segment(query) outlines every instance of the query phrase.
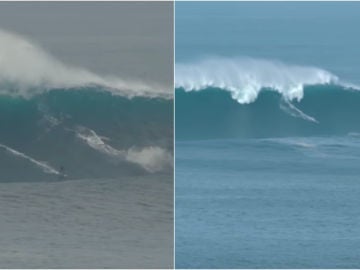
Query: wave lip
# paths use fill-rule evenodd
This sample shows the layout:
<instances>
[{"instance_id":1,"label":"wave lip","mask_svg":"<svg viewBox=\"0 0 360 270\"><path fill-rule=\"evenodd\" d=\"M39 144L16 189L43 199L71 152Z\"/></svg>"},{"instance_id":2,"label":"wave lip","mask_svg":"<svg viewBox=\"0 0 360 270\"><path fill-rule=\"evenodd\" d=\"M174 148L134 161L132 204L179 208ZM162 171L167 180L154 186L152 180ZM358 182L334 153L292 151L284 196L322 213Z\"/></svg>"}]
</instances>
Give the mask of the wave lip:
<instances>
[{"instance_id":1,"label":"wave lip","mask_svg":"<svg viewBox=\"0 0 360 270\"><path fill-rule=\"evenodd\" d=\"M172 96L166 87L160 85L145 83L141 81L134 81L126 80L113 76L102 76L82 68L66 65L49 54L39 46L15 34L4 31L0 29L0 94L5 95L28 97L48 91L55 88L74 88L94 86L99 86L116 95L121 95L127 97L141 96L150 97L154 97L171 98Z\"/></svg>"},{"instance_id":2,"label":"wave lip","mask_svg":"<svg viewBox=\"0 0 360 270\"><path fill-rule=\"evenodd\" d=\"M228 91L233 99L242 104L248 104L254 102L262 90L266 89L280 93L284 99L290 101L295 100L299 101L303 98L305 86L313 85L338 84L347 87L357 88L353 85L351 86L341 83L338 77L330 72L321 68L286 64L279 61L274 61L245 57L231 58L233 59L216 57L203 60L193 63L180 63L176 65L175 88L182 88L186 91L197 91L204 90L208 88L219 88Z\"/></svg>"}]
</instances>

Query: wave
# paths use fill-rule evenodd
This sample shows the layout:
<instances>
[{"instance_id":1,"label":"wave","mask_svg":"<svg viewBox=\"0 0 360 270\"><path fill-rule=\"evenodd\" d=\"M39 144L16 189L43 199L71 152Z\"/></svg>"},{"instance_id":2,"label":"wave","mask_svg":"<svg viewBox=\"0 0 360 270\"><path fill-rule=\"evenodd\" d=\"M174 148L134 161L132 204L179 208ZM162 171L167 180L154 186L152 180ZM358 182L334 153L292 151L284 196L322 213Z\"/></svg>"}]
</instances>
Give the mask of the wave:
<instances>
[{"instance_id":1,"label":"wave","mask_svg":"<svg viewBox=\"0 0 360 270\"><path fill-rule=\"evenodd\" d=\"M360 91L354 90L337 85L319 85L303 86L304 97L299 101L293 101L285 100L281 94L271 89L263 89L255 101L249 104L240 104L234 100L229 92L219 88L207 88L202 91L192 91L188 92L183 89L176 89L176 112L175 116L176 126L176 140L190 140L224 138L259 138L301 136L322 136L356 134L360 133L360 123L358 119L360 112Z\"/></svg>"},{"instance_id":2,"label":"wave","mask_svg":"<svg viewBox=\"0 0 360 270\"><path fill-rule=\"evenodd\" d=\"M342 82L337 76L326 70L315 67L303 66L286 64L275 60L266 60L243 57L230 59L222 58L211 58L193 63L176 63L176 69L175 84L176 88L181 88L187 91L196 91L205 90L209 88L215 88L222 89L229 92L232 98L241 104L248 104L254 102L262 91L265 89L279 93L285 99L289 101L295 100L300 101L304 95L304 87L314 85L338 85L347 88L360 89L358 86Z\"/></svg>"},{"instance_id":3,"label":"wave","mask_svg":"<svg viewBox=\"0 0 360 270\"><path fill-rule=\"evenodd\" d=\"M62 167L69 179L115 177L138 174L151 173L171 173L173 156L173 99L167 99L141 96L130 98L113 94L102 87L87 87L60 89L54 89L25 98L20 96L0 95L0 148L5 149L0 154L0 181L22 181L49 180L53 174L56 180Z\"/></svg>"},{"instance_id":4,"label":"wave","mask_svg":"<svg viewBox=\"0 0 360 270\"><path fill-rule=\"evenodd\" d=\"M154 83L146 83L139 81L131 81L113 76L101 76L82 68L66 65L49 54L38 45L15 34L0 30L0 94L5 95L28 97L48 91L55 88L68 89L93 86L100 87L114 94L129 97L141 96L171 98L172 96L169 90L162 86Z\"/></svg>"}]
</instances>

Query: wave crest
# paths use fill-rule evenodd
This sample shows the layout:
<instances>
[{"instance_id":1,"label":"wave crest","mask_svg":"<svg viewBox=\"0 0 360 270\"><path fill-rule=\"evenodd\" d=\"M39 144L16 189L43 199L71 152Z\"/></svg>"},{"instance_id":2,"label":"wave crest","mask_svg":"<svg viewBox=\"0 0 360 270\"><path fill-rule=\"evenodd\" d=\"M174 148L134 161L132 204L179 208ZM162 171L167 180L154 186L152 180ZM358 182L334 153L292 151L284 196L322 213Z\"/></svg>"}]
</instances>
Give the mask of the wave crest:
<instances>
[{"instance_id":1,"label":"wave crest","mask_svg":"<svg viewBox=\"0 0 360 270\"><path fill-rule=\"evenodd\" d=\"M176 64L176 80L175 84L176 88L182 88L186 91L195 91L204 90L208 88L219 88L230 92L233 99L242 104L246 104L254 102L263 89L267 89L278 92L288 101L295 100L299 101L303 98L305 86L312 85L337 84L345 86L349 86L340 82L339 78L330 72L320 68L285 64L279 61L273 61L243 57L230 59L224 58L215 58L207 59L193 63L182 63ZM353 89L357 86L351 86Z\"/></svg>"},{"instance_id":2,"label":"wave crest","mask_svg":"<svg viewBox=\"0 0 360 270\"><path fill-rule=\"evenodd\" d=\"M0 94L7 95L28 97L55 88L74 88L95 85L103 87L114 94L130 97L138 96L157 97L163 97L170 98L171 96L167 88L155 84L151 85L140 81L129 81L113 76L102 76L81 68L69 66L54 58L39 46L15 34L4 31L0 29Z\"/></svg>"}]
</instances>

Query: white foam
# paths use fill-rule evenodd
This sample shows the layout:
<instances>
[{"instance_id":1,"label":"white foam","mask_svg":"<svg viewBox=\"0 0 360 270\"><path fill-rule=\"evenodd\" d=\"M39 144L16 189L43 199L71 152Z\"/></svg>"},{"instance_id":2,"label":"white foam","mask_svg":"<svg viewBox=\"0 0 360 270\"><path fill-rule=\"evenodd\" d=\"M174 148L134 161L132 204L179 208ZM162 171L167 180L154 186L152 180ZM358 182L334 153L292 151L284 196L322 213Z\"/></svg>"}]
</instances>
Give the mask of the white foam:
<instances>
[{"instance_id":1,"label":"white foam","mask_svg":"<svg viewBox=\"0 0 360 270\"><path fill-rule=\"evenodd\" d=\"M304 86L308 85L329 84L339 84L345 87L358 88L358 86L342 83L337 76L326 70L315 67L291 65L276 61L248 58L248 57L227 59L228 58L211 58L192 63L176 63L176 71L175 84L176 88L183 88L187 91L196 91L203 90L210 87L216 87L230 92L233 99L242 104L252 103L256 100L261 90L265 88L278 92L287 100L302 100L304 93Z\"/></svg>"},{"instance_id":2,"label":"white foam","mask_svg":"<svg viewBox=\"0 0 360 270\"><path fill-rule=\"evenodd\" d=\"M129 162L134 163L139 165L146 170L153 173L160 171L171 166L172 166L172 156L169 152L162 148L157 146L152 146L141 148L133 147L127 150L119 150L107 144L102 140L103 136L98 135L95 131L85 127L79 126L75 132L76 132L77 137L84 141L92 148L102 153L112 157L121 159Z\"/></svg>"},{"instance_id":3,"label":"white foam","mask_svg":"<svg viewBox=\"0 0 360 270\"><path fill-rule=\"evenodd\" d=\"M9 152L10 153L16 156L27 160L34 164L41 169L44 173L60 175L61 173L49 165L44 162L40 161L37 160L27 155L9 147L5 145L1 144L0 143L0 148L2 148Z\"/></svg>"},{"instance_id":4,"label":"white foam","mask_svg":"<svg viewBox=\"0 0 360 270\"><path fill-rule=\"evenodd\" d=\"M113 93L129 97L140 96L157 97L157 96L170 98L171 96L168 89L160 85L150 84L139 81L129 81L113 76L102 76L81 68L68 66L51 56L40 47L29 41L17 35L4 31L0 29L0 86L0 94L17 95L27 97L34 95L53 88L65 88L82 87L92 85L98 85L106 88Z\"/></svg>"},{"instance_id":5,"label":"white foam","mask_svg":"<svg viewBox=\"0 0 360 270\"><path fill-rule=\"evenodd\" d=\"M169 152L162 148L157 146L148 146L150 147L139 148L133 147L126 151L126 160L140 165L145 169L150 172L155 172L160 171L167 167L172 167L172 160L173 160L172 156Z\"/></svg>"},{"instance_id":6,"label":"white foam","mask_svg":"<svg viewBox=\"0 0 360 270\"><path fill-rule=\"evenodd\" d=\"M301 119L315 123L319 123L318 120L311 116L303 112L294 105L289 101L287 100L282 100L284 101L280 103L280 108L286 112L287 113L294 117L301 118Z\"/></svg>"},{"instance_id":7,"label":"white foam","mask_svg":"<svg viewBox=\"0 0 360 270\"><path fill-rule=\"evenodd\" d=\"M124 155L124 152L116 149L105 143L100 136L97 135L96 132L90 129L83 127L78 127L78 132L76 133L77 137L81 139L87 143L90 147L98 151L111 156L115 157L119 156L120 157Z\"/></svg>"}]
</instances>

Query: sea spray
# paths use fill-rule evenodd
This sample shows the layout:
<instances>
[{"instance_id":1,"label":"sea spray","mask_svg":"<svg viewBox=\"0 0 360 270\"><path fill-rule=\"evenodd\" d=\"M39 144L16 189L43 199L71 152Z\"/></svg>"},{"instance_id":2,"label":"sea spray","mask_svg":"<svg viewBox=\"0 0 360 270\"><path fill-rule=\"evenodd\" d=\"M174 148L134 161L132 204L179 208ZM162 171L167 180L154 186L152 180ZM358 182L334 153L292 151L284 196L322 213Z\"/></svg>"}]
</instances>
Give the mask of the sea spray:
<instances>
[{"instance_id":1,"label":"sea spray","mask_svg":"<svg viewBox=\"0 0 360 270\"><path fill-rule=\"evenodd\" d=\"M204 90L208 88L218 88L230 92L233 99L242 104L246 104L254 102L258 96L261 90L267 89L278 92L287 100L295 100L300 101L304 95L303 91L305 86L313 85L336 84L343 85L337 76L326 70L320 68L288 64L275 60L270 60L256 59L247 57L231 58L218 58L214 57L195 62L187 63L176 63L176 71L175 84L176 88L182 88L188 91L197 91Z\"/></svg>"},{"instance_id":2,"label":"sea spray","mask_svg":"<svg viewBox=\"0 0 360 270\"><path fill-rule=\"evenodd\" d=\"M106 76L102 76L94 73L83 68L70 66L53 57L38 45L16 34L10 33L0 29L0 94L7 95L29 97L56 88L66 89L93 86L99 86L114 94L130 97L139 96L171 98L172 96L171 91L160 85L152 83L145 83L140 80L136 81L130 81L110 75Z\"/></svg>"}]
</instances>

